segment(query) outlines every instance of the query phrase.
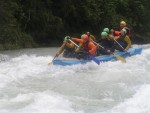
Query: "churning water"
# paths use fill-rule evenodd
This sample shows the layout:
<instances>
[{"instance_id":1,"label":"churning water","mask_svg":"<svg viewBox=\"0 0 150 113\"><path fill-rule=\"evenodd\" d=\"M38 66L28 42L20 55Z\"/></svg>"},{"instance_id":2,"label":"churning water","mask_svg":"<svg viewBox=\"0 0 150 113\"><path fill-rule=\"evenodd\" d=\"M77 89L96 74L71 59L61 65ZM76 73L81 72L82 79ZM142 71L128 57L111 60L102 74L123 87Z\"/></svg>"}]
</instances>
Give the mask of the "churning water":
<instances>
[{"instance_id":1,"label":"churning water","mask_svg":"<svg viewBox=\"0 0 150 113\"><path fill-rule=\"evenodd\" d=\"M0 52L0 113L150 113L150 45L142 45L143 51L141 55L138 55L127 58L127 63L123 63L119 61L113 62L101 63L99 66L93 62L84 65L66 66L65 67L61 66L47 65L49 61L51 61L58 48L48 48L30 49L11 51L6 51Z\"/></svg>"}]
</instances>

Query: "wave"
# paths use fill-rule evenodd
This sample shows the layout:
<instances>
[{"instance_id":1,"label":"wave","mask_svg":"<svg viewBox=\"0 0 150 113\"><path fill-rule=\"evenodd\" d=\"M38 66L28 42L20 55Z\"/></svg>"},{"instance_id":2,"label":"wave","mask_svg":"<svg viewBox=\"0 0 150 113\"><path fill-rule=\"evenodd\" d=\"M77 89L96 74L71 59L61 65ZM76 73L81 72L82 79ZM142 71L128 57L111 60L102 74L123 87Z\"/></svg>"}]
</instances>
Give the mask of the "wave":
<instances>
[{"instance_id":1,"label":"wave","mask_svg":"<svg viewBox=\"0 0 150 113\"><path fill-rule=\"evenodd\" d=\"M0 54L0 62L7 61L11 58L7 55L1 54Z\"/></svg>"},{"instance_id":2,"label":"wave","mask_svg":"<svg viewBox=\"0 0 150 113\"><path fill-rule=\"evenodd\" d=\"M109 111L105 112L99 112L102 113L149 113L150 111L150 97L149 99L150 91L150 84L145 84L141 86L137 91L131 98L127 99L123 102L113 108Z\"/></svg>"},{"instance_id":3,"label":"wave","mask_svg":"<svg viewBox=\"0 0 150 113\"><path fill-rule=\"evenodd\" d=\"M4 99L0 102L2 102L0 105L0 113L36 113L34 112L39 113L84 113L81 111L75 111L72 107L72 103L68 101L65 97L59 95L51 92L49 91L44 91L46 92L34 93L24 94L20 94L13 98L9 99Z\"/></svg>"},{"instance_id":4,"label":"wave","mask_svg":"<svg viewBox=\"0 0 150 113\"><path fill-rule=\"evenodd\" d=\"M63 67L63 66L48 65L48 62L52 61L53 57L48 55L43 56L32 54L28 55L26 54L13 57L6 61L0 62L0 113L60 113L125 113L148 113L150 110L150 101L148 97L150 94L150 74L149 76L150 70L150 45L144 45L142 54L126 58L127 63L123 63L119 61L103 63L102 62L99 66L93 62L89 63Z\"/></svg>"}]
</instances>

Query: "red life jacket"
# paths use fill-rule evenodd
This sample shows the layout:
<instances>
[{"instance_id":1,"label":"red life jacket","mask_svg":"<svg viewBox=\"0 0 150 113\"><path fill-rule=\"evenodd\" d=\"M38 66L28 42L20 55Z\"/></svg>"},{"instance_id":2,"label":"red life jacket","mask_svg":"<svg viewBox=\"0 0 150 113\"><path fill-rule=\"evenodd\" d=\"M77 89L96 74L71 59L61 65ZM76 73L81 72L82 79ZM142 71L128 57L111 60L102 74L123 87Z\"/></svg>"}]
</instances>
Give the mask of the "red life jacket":
<instances>
[{"instance_id":1,"label":"red life jacket","mask_svg":"<svg viewBox=\"0 0 150 113\"><path fill-rule=\"evenodd\" d=\"M84 50L88 52L89 50L88 45L90 41L88 40L87 42L83 44L83 46Z\"/></svg>"},{"instance_id":2,"label":"red life jacket","mask_svg":"<svg viewBox=\"0 0 150 113\"><path fill-rule=\"evenodd\" d=\"M127 35L128 35L130 39L131 35L131 30L127 27L123 27L125 28L120 29L120 31L114 31L114 36L119 36L121 34L121 30L124 29L127 31Z\"/></svg>"}]
</instances>

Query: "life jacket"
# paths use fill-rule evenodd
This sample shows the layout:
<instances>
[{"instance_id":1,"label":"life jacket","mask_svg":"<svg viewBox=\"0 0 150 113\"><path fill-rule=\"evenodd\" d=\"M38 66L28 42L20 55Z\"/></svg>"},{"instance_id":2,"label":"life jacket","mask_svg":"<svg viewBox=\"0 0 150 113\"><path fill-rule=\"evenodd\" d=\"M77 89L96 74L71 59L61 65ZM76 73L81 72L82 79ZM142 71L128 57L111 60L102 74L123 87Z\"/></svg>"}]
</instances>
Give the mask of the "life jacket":
<instances>
[{"instance_id":1,"label":"life jacket","mask_svg":"<svg viewBox=\"0 0 150 113\"><path fill-rule=\"evenodd\" d=\"M82 47L82 51L81 51L76 54L76 58L78 59L82 59L89 60L90 59L88 54L87 54L89 50L88 45L90 41L89 40L85 43L83 43Z\"/></svg>"},{"instance_id":2,"label":"life jacket","mask_svg":"<svg viewBox=\"0 0 150 113\"><path fill-rule=\"evenodd\" d=\"M91 54L91 55L95 55L97 47L96 49L96 47L92 41L88 40L85 44L84 42L82 47L84 48L84 52L85 51Z\"/></svg>"},{"instance_id":3,"label":"life jacket","mask_svg":"<svg viewBox=\"0 0 150 113\"><path fill-rule=\"evenodd\" d=\"M130 38L131 36L131 31L128 27L124 27L120 29L120 31L114 31L113 34L115 36L119 36L121 33L121 30L124 29L127 31L127 34Z\"/></svg>"},{"instance_id":4,"label":"life jacket","mask_svg":"<svg viewBox=\"0 0 150 113\"><path fill-rule=\"evenodd\" d=\"M63 54L63 57L70 58L76 57L75 56L75 47L72 48L65 46Z\"/></svg>"},{"instance_id":5,"label":"life jacket","mask_svg":"<svg viewBox=\"0 0 150 113\"><path fill-rule=\"evenodd\" d=\"M96 39L93 35L90 35L89 38L93 40L97 40Z\"/></svg>"},{"instance_id":6,"label":"life jacket","mask_svg":"<svg viewBox=\"0 0 150 113\"><path fill-rule=\"evenodd\" d=\"M85 52L86 50L88 53L89 50L88 45L90 41L88 40L87 42L83 44L83 48Z\"/></svg>"},{"instance_id":7,"label":"life jacket","mask_svg":"<svg viewBox=\"0 0 150 113\"><path fill-rule=\"evenodd\" d=\"M65 50L70 51L74 51L76 49L74 48L70 48L66 46L65 45Z\"/></svg>"}]
</instances>

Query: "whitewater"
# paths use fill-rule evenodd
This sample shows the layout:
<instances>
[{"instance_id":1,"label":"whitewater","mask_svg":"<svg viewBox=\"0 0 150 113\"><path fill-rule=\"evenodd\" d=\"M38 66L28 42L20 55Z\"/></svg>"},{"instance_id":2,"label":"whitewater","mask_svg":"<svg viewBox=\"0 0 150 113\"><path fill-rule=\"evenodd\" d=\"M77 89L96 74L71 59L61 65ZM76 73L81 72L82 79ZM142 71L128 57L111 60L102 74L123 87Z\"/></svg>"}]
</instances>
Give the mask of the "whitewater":
<instances>
[{"instance_id":1,"label":"whitewater","mask_svg":"<svg viewBox=\"0 0 150 113\"><path fill-rule=\"evenodd\" d=\"M76 65L72 66L61 66L47 65L51 60L52 62L53 57L58 50L58 48L47 48L27 49L8 51L0 51L0 113L150 113L150 44L145 45L134 45L134 47L139 47L139 46L143 48L142 54L126 58L127 63L122 63L121 61L109 62L102 63L98 66L96 63L92 62L85 64Z\"/></svg>"}]
</instances>

